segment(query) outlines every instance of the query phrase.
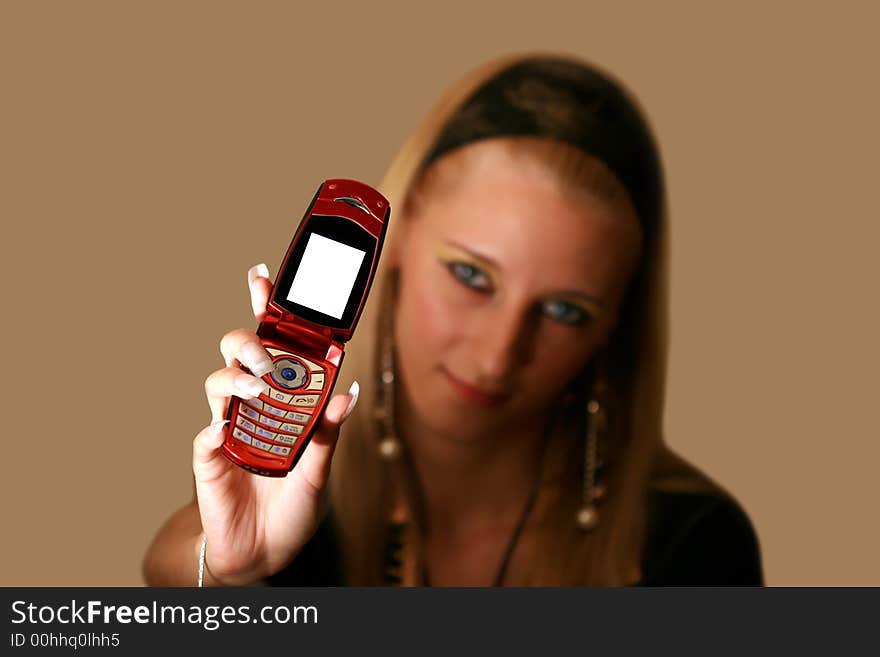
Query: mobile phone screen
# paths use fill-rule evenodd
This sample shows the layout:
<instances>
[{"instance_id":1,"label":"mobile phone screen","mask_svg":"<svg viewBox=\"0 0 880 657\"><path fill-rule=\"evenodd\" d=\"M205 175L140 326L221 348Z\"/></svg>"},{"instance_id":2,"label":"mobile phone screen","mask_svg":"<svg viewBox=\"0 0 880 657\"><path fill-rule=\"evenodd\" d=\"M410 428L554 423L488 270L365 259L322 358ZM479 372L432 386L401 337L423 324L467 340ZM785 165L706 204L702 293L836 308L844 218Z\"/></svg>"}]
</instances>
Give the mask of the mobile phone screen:
<instances>
[{"instance_id":1,"label":"mobile phone screen","mask_svg":"<svg viewBox=\"0 0 880 657\"><path fill-rule=\"evenodd\" d=\"M367 252L312 232L309 238L299 266L286 298L287 300L341 320L365 256Z\"/></svg>"}]
</instances>

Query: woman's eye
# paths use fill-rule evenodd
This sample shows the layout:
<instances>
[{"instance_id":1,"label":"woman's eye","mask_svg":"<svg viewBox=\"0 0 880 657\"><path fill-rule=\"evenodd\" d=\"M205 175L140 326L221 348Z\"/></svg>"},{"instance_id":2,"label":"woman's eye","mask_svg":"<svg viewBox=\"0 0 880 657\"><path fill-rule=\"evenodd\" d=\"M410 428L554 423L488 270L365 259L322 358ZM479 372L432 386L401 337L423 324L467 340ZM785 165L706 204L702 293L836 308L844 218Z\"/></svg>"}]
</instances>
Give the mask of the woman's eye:
<instances>
[{"instance_id":1,"label":"woman's eye","mask_svg":"<svg viewBox=\"0 0 880 657\"><path fill-rule=\"evenodd\" d=\"M491 282L487 274L479 268L465 262L457 261L447 263L448 269L455 278L466 286L478 291L488 291L491 287Z\"/></svg>"},{"instance_id":2,"label":"woman's eye","mask_svg":"<svg viewBox=\"0 0 880 657\"><path fill-rule=\"evenodd\" d=\"M580 325L588 322L591 318L590 314L581 307L575 304L557 300L551 300L543 303L542 308L545 315L554 320L563 323L573 325Z\"/></svg>"}]
</instances>

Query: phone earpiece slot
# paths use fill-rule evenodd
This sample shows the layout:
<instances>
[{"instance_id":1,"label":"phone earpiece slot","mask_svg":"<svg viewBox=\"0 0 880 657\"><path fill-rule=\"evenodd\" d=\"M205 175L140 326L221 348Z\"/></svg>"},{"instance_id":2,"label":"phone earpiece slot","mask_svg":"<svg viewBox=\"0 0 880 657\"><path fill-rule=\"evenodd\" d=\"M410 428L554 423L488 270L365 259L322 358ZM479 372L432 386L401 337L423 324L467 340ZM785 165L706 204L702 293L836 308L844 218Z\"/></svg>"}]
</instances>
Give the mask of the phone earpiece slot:
<instances>
[{"instance_id":1,"label":"phone earpiece slot","mask_svg":"<svg viewBox=\"0 0 880 657\"><path fill-rule=\"evenodd\" d=\"M339 197L332 199L335 201L339 201L344 202L354 207L356 207L368 214L370 214L370 212L366 205L363 202L356 198L347 196Z\"/></svg>"}]
</instances>

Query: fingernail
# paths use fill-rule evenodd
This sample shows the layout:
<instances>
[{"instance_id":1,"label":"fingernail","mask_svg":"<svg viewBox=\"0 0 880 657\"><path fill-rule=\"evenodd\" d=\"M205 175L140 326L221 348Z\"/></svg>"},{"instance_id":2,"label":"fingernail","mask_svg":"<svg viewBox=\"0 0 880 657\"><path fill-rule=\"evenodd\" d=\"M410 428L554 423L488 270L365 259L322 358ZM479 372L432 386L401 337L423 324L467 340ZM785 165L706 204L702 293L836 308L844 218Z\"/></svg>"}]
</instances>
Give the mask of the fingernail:
<instances>
[{"instance_id":1,"label":"fingernail","mask_svg":"<svg viewBox=\"0 0 880 657\"><path fill-rule=\"evenodd\" d=\"M251 375L243 373L236 376L234 380L235 387L241 392L250 397L257 397L262 393L266 391L268 387L263 381Z\"/></svg>"},{"instance_id":2,"label":"fingernail","mask_svg":"<svg viewBox=\"0 0 880 657\"><path fill-rule=\"evenodd\" d=\"M222 432L225 426L229 421L225 419L220 421L212 423L210 427L211 432L216 436L219 436Z\"/></svg>"},{"instance_id":3,"label":"fingernail","mask_svg":"<svg viewBox=\"0 0 880 657\"><path fill-rule=\"evenodd\" d=\"M263 347L254 342L247 342L242 347L242 355L244 362L251 370L255 376L260 377L274 370L273 362Z\"/></svg>"},{"instance_id":4,"label":"fingernail","mask_svg":"<svg viewBox=\"0 0 880 657\"><path fill-rule=\"evenodd\" d=\"M247 274L248 284L252 284L256 277L260 277L269 278L269 271L267 266L263 263L259 263L249 269Z\"/></svg>"},{"instance_id":5,"label":"fingernail","mask_svg":"<svg viewBox=\"0 0 880 657\"><path fill-rule=\"evenodd\" d=\"M347 407L342 416L341 421L346 420L354 409L356 405L359 395L359 385L357 381L354 381L349 389L348 394L351 395L351 399Z\"/></svg>"}]
</instances>

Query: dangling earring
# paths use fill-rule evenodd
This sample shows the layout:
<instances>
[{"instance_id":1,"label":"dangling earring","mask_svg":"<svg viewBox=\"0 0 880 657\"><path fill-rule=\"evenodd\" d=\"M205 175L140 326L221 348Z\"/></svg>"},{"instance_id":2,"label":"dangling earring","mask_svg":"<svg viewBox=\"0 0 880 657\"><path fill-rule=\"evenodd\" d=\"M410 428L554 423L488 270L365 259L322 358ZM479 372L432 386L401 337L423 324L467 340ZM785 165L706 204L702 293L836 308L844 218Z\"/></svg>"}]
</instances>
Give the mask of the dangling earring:
<instances>
[{"instance_id":1,"label":"dangling earring","mask_svg":"<svg viewBox=\"0 0 880 657\"><path fill-rule=\"evenodd\" d=\"M597 482L599 432L606 427L606 410L599 400L606 387L605 380L599 373L594 380L589 400L587 404L587 430L584 445L584 461L581 505L576 515L576 523L579 528L585 531L591 531L598 523L599 515L596 503L603 493L603 489Z\"/></svg>"},{"instance_id":2,"label":"dangling earring","mask_svg":"<svg viewBox=\"0 0 880 657\"><path fill-rule=\"evenodd\" d=\"M394 459L400 454L401 445L395 429L394 415L395 411L394 400L395 365L393 339L393 321L392 312L393 306L390 301L391 291L391 284L386 292L386 302L383 312L382 334L379 339L379 404L375 410L380 429L378 449L380 456L385 460L389 461Z\"/></svg>"},{"instance_id":3,"label":"dangling earring","mask_svg":"<svg viewBox=\"0 0 880 657\"><path fill-rule=\"evenodd\" d=\"M596 468L598 433L598 426L602 410L598 400L592 399L588 402L587 409L589 416L587 434L585 442L582 496L582 503L576 517L577 524L580 529L587 531L591 530L598 524L598 512L595 502L597 497L596 482Z\"/></svg>"},{"instance_id":4,"label":"dangling earring","mask_svg":"<svg viewBox=\"0 0 880 657\"><path fill-rule=\"evenodd\" d=\"M422 560L420 529L413 508L416 493L405 448L396 429L395 380L396 376L393 322L394 299L396 290L396 280L390 275L386 283L378 343L376 352L379 383L374 413L377 421L378 454L385 463L391 489L391 498L388 513L387 541L383 566L383 576L386 584L409 586L417 585L423 581L424 566Z\"/></svg>"}]
</instances>

